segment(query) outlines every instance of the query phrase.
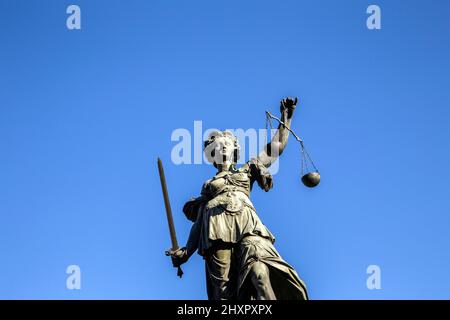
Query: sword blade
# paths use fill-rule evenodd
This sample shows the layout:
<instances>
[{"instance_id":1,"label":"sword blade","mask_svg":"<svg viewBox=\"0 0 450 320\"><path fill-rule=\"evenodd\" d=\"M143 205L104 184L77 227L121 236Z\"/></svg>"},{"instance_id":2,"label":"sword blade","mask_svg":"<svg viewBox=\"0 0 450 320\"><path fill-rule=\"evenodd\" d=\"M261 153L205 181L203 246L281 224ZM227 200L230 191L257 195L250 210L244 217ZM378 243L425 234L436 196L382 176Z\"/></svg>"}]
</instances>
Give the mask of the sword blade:
<instances>
[{"instance_id":1,"label":"sword blade","mask_svg":"<svg viewBox=\"0 0 450 320\"><path fill-rule=\"evenodd\" d=\"M169 229L172 247L172 250L175 251L179 249L174 225L172 212L171 208L170 203L167 187L164 171L162 162L160 158L158 156L158 167L161 184L161 186L163 194L166 213Z\"/></svg>"}]
</instances>

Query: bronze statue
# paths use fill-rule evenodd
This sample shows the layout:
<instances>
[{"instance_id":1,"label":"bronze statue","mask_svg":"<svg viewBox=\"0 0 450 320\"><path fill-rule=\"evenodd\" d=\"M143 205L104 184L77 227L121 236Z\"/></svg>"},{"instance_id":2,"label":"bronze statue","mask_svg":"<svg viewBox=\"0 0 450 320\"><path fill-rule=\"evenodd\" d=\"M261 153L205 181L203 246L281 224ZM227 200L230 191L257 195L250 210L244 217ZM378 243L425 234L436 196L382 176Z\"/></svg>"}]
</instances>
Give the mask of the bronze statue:
<instances>
[{"instance_id":1,"label":"bronze statue","mask_svg":"<svg viewBox=\"0 0 450 320\"><path fill-rule=\"evenodd\" d=\"M236 165L239 155L239 147L237 139L230 131L218 131L211 133L204 143L204 153L218 171L215 176L204 183L199 197L190 199L183 207L183 211L188 219L193 223L186 246L169 252L174 267L178 267L187 261L196 250L205 259L207 278L207 291L209 300L243 300L308 299L306 287L293 268L284 261L274 246L275 237L260 220L250 199L250 192L255 181L265 191L272 189L272 177L267 169L285 149L288 139L292 117L297 103L297 99L287 98L280 101L281 121L275 134L265 148L257 157L250 160L238 169Z\"/></svg>"}]
</instances>

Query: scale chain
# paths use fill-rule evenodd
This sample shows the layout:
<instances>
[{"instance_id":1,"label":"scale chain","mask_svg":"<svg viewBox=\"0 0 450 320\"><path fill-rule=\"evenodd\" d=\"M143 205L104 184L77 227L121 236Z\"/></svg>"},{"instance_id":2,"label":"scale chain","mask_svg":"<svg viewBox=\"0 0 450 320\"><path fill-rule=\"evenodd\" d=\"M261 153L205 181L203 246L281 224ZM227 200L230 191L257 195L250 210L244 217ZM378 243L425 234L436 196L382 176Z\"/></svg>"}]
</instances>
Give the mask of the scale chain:
<instances>
[{"instance_id":1,"label":"scale chain","mask_svg":"<svg viewBox=\"0 0 450 320\"><path fill-rule=\"evenodd\" d=\"M267 123L269 122L272 129L272 126L271 119L273 119L277 121L287 129L301 145L302 163L302 174L304 173L304 169L309 170L307 162L307 160L309 160L317 173L319 173L319 172L312 159L306 149L303 141L297 134L280 119L277 117L273 115L268 111L266 111L266 131L267 129ZM267 139L267 134L266 136L266 141Z\"/></svg>"}]
</instances>

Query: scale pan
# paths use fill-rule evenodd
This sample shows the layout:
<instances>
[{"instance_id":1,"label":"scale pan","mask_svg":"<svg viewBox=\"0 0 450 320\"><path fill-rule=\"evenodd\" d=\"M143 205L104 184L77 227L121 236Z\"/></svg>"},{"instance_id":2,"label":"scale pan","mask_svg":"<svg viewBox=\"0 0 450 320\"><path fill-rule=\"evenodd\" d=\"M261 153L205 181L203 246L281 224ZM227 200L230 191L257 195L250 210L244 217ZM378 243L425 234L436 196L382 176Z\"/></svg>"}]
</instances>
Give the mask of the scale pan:
<instances>
[{"instance_id":1,"label":"scale pan","mask_svg":"<svg viewBox=\"0 0 450 320\"><path fill-rule=\"evenodd\" d=\"M302 176L301 180L305 186L309 187L310 188L316 187L320 182L320 174L317 172L311 172Z\"/></svg>"}]
</instances>

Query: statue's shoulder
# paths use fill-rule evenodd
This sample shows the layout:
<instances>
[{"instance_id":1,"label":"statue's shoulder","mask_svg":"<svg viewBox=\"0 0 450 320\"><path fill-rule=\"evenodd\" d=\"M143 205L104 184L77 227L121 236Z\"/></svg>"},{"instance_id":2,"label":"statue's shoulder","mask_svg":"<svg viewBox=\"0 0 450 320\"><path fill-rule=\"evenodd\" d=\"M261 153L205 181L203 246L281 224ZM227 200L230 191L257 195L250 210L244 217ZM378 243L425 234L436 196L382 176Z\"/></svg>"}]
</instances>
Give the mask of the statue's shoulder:
<instances>
[{"instance_id":1,"label":"statue's shoulder","mask_svg":"<svg viewBox=\"0 0 450 320\"><path fill-rule=\"evenodd\" d=\"M211 179L207 179L203 184L202 187L202 191L206 188L207 188L208 185L212 182L214 178L209 178Z\"/></svg>"},{"instance_id":2,"label":"statue's shoulder","mask_svg":"<svg viewBox=\"0 0 450 320\"><path fill-rule=\"evenodd\" d=\"M209 192L210 194L211 184L214 179L215 178L212 178L207 180L203 183L201 190L201 195L204 196L208 196Z\"/></svg>"},{"instance_id":3,"label":"statue's shoulder","mask_svg":"<svg viewBox=\"0 0 450 320\"><path fill-rule=\"evenodd\" d=\"M250 172L250 162L251 160L247 162L240 167L237 171L240 173L249 174Z\"/></svg>"}]
</instances>

